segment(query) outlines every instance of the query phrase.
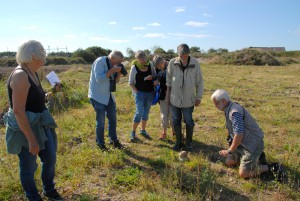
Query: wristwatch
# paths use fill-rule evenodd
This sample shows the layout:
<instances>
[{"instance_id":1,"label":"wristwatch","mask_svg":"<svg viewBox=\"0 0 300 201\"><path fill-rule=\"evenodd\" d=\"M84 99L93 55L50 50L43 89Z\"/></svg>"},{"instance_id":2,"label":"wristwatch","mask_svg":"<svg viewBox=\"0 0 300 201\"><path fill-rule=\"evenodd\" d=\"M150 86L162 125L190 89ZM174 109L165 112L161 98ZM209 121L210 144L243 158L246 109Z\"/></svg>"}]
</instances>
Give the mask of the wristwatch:
<instances>
[{"instance_id":1,"label":"wristwatch","mask_svg":"<svg viewBox=\"0 0 300 201\"><path fill-rule=\"evenodd\" d=\"M227 148L228 154L232 154L231 150L229 148L228 149Z\"/></svg>"}]
</instances>

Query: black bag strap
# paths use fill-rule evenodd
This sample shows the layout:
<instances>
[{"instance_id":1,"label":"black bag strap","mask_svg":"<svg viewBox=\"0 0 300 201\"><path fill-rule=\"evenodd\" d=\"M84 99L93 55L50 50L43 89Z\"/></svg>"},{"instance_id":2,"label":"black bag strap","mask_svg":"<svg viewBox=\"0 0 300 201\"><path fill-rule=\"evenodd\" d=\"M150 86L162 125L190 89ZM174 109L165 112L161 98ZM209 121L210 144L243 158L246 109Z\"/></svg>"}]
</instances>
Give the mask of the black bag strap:
<instances>
[{"instance_id":1,"label":"black bag strap","mask_svg":"<svg viewBox=\"0 0 300 201\"><path fill-rule=\"evenodd\" d=\"M110 63L108 57L106 57L106 62L109 70L110 69L111 69Z\"/></svg>"}]
</instances>

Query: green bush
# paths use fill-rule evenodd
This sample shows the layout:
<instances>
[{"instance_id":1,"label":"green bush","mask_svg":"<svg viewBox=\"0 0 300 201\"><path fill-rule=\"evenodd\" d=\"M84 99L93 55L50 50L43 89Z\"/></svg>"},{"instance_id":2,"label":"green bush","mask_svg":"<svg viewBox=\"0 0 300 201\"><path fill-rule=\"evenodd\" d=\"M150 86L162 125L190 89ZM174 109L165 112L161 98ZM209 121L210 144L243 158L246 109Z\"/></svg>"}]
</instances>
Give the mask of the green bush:
<instances>
[{"instance_id":1,"label":"green bush","mask_svg":"<svg viewBox=\"0 0 300 201\"><path fill-rule=\"evenodd\" d=\"M75 57L77 58L69 58L69 63L72 64L87 64L87 63L84 59L80 57Z\"/></svg>"},{"instance_id":2,"label":"green bush","mask_svg":"<svg viewBox=\"0 0 300 201\"><path fill-rule=\"evenodd\" d=\"M260 66L264 65L277 66L281 65L281 64L277 58L272 55L268 52L260 50L252 49L246 49L238 51L227 53L228 52L222 53L211 53L210 55L212 56L208 63L213 64L218 64L237 65L255 65Z\"/></svg>"},{"instance_id":3,"label":"green bush","mask_svg":"<svg viewBox=\"0 0 300 201\"><path fill-rule=\"evenodd\" d=\"M50 95L48 95L48 97L47 106L50 112L54 113L58 113L65 110L70 107L78 107L83 106L84 102L88 102L88 100L84 91L80 90L79 90L75 87L76 83L76 82L71 83L71 81L67 84L63 82L62 81L60 90L57 91L54 87L50 89Z\"/></svg>"},{"instance_id":4,"label":"green bush","mask_svg":"<svg viewBox=\"0 0 300 201\"><path fill-rule=\"evenodd\" d=\"M86 51L82 49L79 49L74 52L73 53L72 58L80 57L86 61L88 63L93 63L94 61L97 57L92 53L88 51Z\"/></svg>"},{"instance_id":5,"label":"green bush","mask_svg":"<svg viewBox=\"0 0 300 201\"><path fill-rule=\"evenodd\" d=\"M0 61L0 67L14 67L18 65L15 58L1 58Z\"/></svg>"},{"instance_id":6,"label":"green bush","mask_svg":"<svg viewBox=\"0 0 300 201\"><path fill-rule=\"evenodd\" d=\"M68 59L66 58L68 57L47 57L45 65L47 66L50 65L68 65L69 63Z\"/></svg>"}]
</instances>

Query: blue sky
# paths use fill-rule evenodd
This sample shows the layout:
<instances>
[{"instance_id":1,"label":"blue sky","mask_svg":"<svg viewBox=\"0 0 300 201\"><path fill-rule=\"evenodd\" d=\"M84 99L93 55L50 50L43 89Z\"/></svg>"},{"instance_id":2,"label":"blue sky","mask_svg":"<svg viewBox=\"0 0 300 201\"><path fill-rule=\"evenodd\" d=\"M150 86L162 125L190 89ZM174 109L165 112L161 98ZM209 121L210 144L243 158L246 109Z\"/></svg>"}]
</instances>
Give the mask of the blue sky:
<instances>
[{"instance_id":1,"label":"blue sky","mask_svg":"<svg viewBox=\"0 0 300 201\"><path fill-rule=\"evenodd\" d=\"M46 49L51 48L67 48L71 52L79 48L86 48L92 46L100 46L104 48L117 49L126 53L126 49L131 47L134 51L147 49L151 50L158 46L166 50L171 49L176 50L177 44L186 43L190 46L197 46L206 51L210 48L225 48L232 51L252 46L284 47L288 50L300 50L300 0L153 0L149 1L137 0L129 0L125 1L119 0L112 1L96 0L74 1L62 0L24 0L0 0L0 51L16 51L19 45L25 41L31 39L40 40Z\"/></svg>"}]
</instances>

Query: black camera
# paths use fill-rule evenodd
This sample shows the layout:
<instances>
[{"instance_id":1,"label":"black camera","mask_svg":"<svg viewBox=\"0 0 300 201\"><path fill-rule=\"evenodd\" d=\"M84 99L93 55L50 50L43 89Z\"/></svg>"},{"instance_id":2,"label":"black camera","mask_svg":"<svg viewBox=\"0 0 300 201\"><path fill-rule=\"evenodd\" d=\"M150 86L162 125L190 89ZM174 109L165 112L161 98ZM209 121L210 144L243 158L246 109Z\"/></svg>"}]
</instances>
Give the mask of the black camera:
<instances>
[{"instance_id":1,"label":"black camera","mask_svg":"<svg viewBox=\"0 0 300 201\"><path fill-rule=\"evenodd\" d=\"M117 73L113 73L110 77L110 92L115 92L116 90L116 81ZM114 66L119 67L121 67L121 71L120 71L123 76L126 76L128 74L123 64L117 64Z\"/></svg>"},{"instance_id":2,"label":"black camera","mask_svg":"<svg viewBox=\"0 0 300 201\"><path fill-rule=\"evenodd\" d=\"M121 64L117 64L114 66L121 67L121 71L120 71L123 76L126 76L128 74L126 70L124 65L120 63Z\"/></svg>"},{"instance_id":3,"label":"black camera","mask_svg":"<svg viewBox=\"0 0 300 201\"><path fill-rule=\"evenodd\" d=\"M231 145L233 141L233 139L229 133L226 139L226 141L227 141L229 146L231 146Z\"/></svg>"}]
</instances>

